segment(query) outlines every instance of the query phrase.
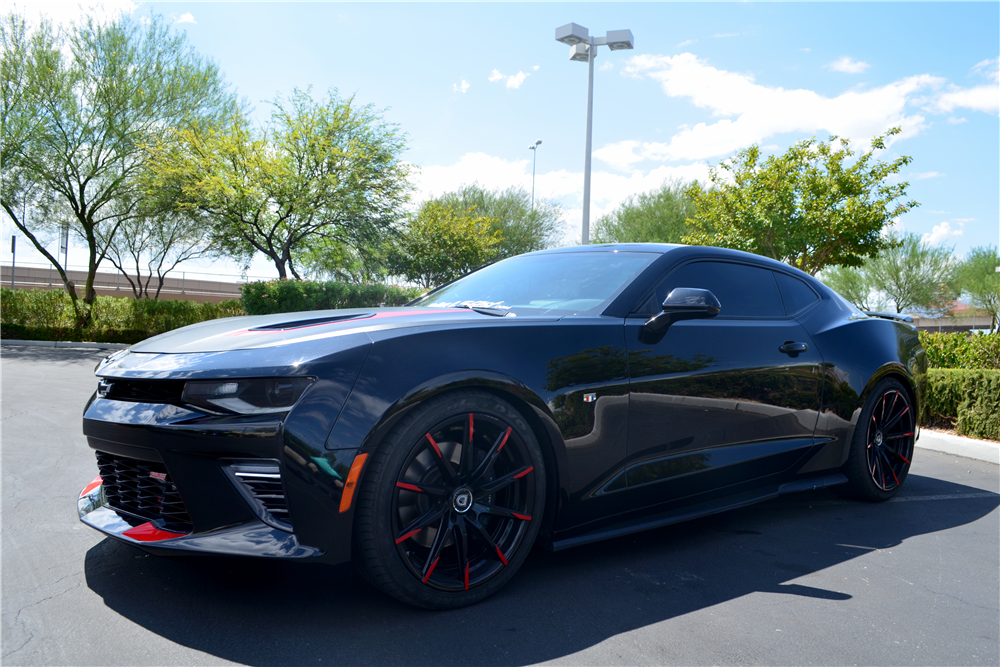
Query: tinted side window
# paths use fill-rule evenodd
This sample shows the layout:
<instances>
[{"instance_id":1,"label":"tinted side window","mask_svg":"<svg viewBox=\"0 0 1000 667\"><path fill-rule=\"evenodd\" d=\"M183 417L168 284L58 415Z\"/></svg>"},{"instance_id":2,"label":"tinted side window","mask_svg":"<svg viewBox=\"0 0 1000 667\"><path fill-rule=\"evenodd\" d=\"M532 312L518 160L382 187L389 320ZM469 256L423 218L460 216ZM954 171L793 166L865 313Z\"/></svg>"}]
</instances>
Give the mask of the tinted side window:
<instances>
[{"instance_id":1,"label":"tinted side window","mask_svg":"<svg viewBox=\"0 0 1000 667\"><path fill-rule=\"evenodd\" d=\"M799 279L780 272L773 272L778 285L787 315L793 315L800 312L813 303L819 300L818 296L806 283Z\"/></svg>"},{"instance_id":2,"label":"tinted side window","mask_svg":"<svg viewBox=\"0 0 1000 667\"><path fill-rule=\"evenodd\" d=\"M663 301L671 290L677 287L684 287L708 289L718 298L722 306L719 318L772 317L784 317L785 313L775 280L770 270L747 265L724 262L703 261L687 264L671 272L657 285L654 295L640 309L643 315L659 312Z\"/></svg>"}]
</instances>

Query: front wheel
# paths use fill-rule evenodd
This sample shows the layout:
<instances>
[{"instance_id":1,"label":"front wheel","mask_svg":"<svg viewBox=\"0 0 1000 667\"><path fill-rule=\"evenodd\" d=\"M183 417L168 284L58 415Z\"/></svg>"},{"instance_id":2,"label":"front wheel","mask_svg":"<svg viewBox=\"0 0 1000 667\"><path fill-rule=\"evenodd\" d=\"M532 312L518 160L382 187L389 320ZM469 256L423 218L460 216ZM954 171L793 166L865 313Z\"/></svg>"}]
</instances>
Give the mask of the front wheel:
<instances>
[{"instance_id":1,"label":"front wheel","mask_svg":"<svg viewBox=\"0 0 1000 667\"><path fill-rule=\"evenodd\" d=\"M454 608L480 601L500 589L524 561L537 535L544 510L545 470L540 447L526 421L509 403L487 392L469 389L429 400L404 418L381 443L366 474L359 498L355 526L357 565L363 576L380 590L407 603L434 609Z\"/></svg>"},{"instance_id":2,"label":"front wheel","mask_svg":"<svg viewBox=\"0 0 1000 667\"><path fill-rule=\"evenodd\" d=\"M916 415L905 388L897 379L887 378L877 384L866 401L856 426L849 456L844 471L850 482L847 491L857 498L873 501L884 501L894 496L905 481L910 467L915 443Z\"/></svg>"}]
</instances>

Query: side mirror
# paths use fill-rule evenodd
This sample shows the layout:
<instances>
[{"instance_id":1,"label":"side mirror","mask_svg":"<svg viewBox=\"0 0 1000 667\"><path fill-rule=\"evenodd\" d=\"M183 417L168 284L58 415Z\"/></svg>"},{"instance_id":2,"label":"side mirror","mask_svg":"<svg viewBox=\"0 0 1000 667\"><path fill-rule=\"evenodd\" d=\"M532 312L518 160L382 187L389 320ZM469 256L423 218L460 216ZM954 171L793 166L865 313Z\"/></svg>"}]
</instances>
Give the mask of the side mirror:
<instances>
[{"instance_id":1,"label":"side mirror","mask_svg":"<svg viewBox=\"0 0 1000 667\"><path fill-rule=\"evenodd\" d=\"M652 343L661 339L669 326L677 321L693 319L704 319L714 317L721 312L721 304L711 291L702 289L677 287L669 293L662 305L662 312L652 317L644 323L642 332L643 342Z\"/></svg>"}]
</instances>

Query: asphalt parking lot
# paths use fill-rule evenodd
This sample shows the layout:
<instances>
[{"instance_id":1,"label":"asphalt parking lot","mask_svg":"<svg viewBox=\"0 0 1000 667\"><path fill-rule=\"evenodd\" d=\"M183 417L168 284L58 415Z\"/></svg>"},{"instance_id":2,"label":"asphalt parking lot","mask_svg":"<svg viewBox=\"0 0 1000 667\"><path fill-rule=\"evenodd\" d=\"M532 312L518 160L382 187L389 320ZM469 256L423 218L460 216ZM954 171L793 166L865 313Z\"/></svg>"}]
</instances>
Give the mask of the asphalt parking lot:
<instances>
[{"instance_id":1,"label":"asphalt parking lot","mask_svg":"<svg viewBox=\"0 0 1000 667\"><path fill-rule=\"evenodd\" d=\"M443 613L414 611L325 566L231 558L161 559L106 539L76 520L76 497L98 471L79 424L83 406L96 384L91 370L105 352L49 348L3 348L2 357L2 659L3 665L515 665L551 662L570 664L1000 665L1000 513L1000 470L996 465L919 449L907 485L897 499L877 506L843 499L829 491L800 494L697 521L559 553L535 553L504 592L474 607Z\"/></svg>"}]
</instances>

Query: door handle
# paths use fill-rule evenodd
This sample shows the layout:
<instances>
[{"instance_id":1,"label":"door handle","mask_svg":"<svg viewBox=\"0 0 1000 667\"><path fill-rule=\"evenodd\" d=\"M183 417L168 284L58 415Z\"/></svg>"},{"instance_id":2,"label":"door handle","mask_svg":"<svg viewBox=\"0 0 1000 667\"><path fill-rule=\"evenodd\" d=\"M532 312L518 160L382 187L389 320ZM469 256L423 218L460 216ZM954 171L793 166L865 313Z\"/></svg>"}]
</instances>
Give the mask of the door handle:
<instances>
[{"instance_id":1,"label":"door handle","mask_svg":"<svg viewBox=\"0 0 1000 667\"><path fill-rule=\"evenodd\" d=\"M806 352L809 348L807 344L802 342L787 341L778 348L780 352L787 354L791 357L795 358L801 353Z\"/></svg>"}]
</instances>

